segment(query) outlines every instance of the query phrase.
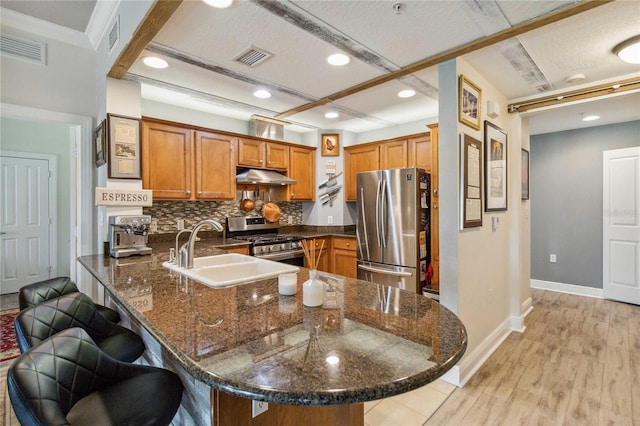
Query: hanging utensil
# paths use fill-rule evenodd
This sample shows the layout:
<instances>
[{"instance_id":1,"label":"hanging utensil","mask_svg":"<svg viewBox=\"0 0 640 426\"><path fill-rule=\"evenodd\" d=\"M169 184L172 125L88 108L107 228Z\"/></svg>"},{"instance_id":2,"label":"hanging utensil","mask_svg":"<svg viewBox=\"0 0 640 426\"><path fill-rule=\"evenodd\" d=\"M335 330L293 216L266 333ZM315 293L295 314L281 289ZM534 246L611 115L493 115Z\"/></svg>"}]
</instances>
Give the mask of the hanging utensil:
<instances>
[{"instance_id":1,"label":"hanging utensil","mask_svg":"<svg viewBox=\"0 0 640 426\"><path fill-rule=\"evenodd\" d=\"M249 212L253 210L255 206L255 202L250 198L249 197L247 192L243 191L243 198L240 203L240 209L246 212Z\"/></svg>"},{"instance_id":2,"label":"hanging utensil","mask_svg":"<svg viewBox=\"0 0 640 426\"><path fill-rule=\"evenodd\" d=\"M278 205L270 201L270 194L269 192L268 201L262 208L262 212L263 216L267 222L271 223L275 223L279 221L281 215L281 211Z\"/></svg>"}]
</instances>

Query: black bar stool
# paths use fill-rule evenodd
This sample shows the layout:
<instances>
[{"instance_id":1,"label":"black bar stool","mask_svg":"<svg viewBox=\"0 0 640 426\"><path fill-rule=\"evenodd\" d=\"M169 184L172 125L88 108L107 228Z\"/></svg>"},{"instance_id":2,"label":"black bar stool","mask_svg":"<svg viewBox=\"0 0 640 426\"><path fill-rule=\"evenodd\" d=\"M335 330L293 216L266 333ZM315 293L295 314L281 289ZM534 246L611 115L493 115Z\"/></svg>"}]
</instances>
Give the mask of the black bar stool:
<instances>
[{"instance_id":1,"label":"black bar stool","mask_svg":"<svg viewBox=\"0 0 640 426\"><path fill-rule=\"evenodd\" d=\"M92 300L85 294L78 292L64 295L25 309L16 316L14 323L17 342L22 353L51 336L63 330L74 327L79 327L85 330L102 350L108 355L121 361L130 362L135 361L146 349L141 337L130 330L105 319L98 311Z\"/></svg>"},{"instance_id":2,"label":"black bar stool","mask_svg":"<svg viewBox=\"0 0 640 426\"><path fill-rule=\"evenodd\" d=\"M20 310L43 302L70 293L79 292L79 290L73 281L68 277L57 277L41 281L24 286L20 289L18 294ZM102 305L96 304L98 311L107 319L116 323L120 322L120 316L118 312L112 309Z\"/></svg>"},{"instance_id":3,"label":"black bar stool","mask_svg":"<svg viewBox=\"0 0 640 426\"><path fill-rule=\"evenodd\" d=\"M102 352L86 332L79 328L69 328L45 340L20 356L10 367L7 373L8 393L17 418L24 425L161 425L169 425L181 403L183 388L180 378L174 373L164 369L121 362Z\"/></svg>"}]
</instances>

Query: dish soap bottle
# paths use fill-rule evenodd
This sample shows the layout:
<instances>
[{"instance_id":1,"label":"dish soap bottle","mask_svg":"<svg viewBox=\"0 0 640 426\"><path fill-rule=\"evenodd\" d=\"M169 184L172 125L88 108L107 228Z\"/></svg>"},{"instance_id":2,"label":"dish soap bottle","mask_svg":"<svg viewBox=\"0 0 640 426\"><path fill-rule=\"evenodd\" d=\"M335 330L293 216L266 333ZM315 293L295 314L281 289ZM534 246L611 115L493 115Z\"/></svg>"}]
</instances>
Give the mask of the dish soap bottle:
<instances>
[{"instance_id":1,"label":"dish soap bottle","mask_svg":"<svg viewBox=\"0 0 640 426\"><path fill-rule=\"evenodd\" d=\"M303 283L303 305L310 307L315 307L323 305L324 287L324 282L317 278L317 270L309 270L309 279Z\"/></svg>"}]
</instances>

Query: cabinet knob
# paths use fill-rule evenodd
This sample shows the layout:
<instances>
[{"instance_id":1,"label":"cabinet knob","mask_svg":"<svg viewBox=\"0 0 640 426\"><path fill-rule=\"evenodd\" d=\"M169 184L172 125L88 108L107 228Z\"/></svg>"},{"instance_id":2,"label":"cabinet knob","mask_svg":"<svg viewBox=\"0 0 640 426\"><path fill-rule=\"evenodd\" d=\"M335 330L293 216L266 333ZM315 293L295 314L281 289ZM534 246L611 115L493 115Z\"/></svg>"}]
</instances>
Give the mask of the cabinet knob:
<instances>
[{"instance_id":1,"label":"cabinet knob","mask_svg":"<svg viewBox=\"0 0 640 426\"><path fill-rule=\"evenodd\" d=\"M438 195L438 191L439 190L435 189L434 188L433 195L437 197Z\"/></svg>"},{"instance_id":2,"label":"cabinet knob","mask_svg":"<svg viewBox=\"0 0 640 426\"><path fill-rule=\"evenodd\" d=\"M436 203L435 205L434 203L433 208L434 210L438 208Z\"/></svg>"},{"instance_id":3,"label":"cabinet knob","mask_svg":"<svg viewBox=\"0 0 640 426\"><path fill-rule=\"evenodd\" d=\"M348 243L347 241L346 246L349 247L350 245L349 241Z\"/></svg>"}]
</instances>

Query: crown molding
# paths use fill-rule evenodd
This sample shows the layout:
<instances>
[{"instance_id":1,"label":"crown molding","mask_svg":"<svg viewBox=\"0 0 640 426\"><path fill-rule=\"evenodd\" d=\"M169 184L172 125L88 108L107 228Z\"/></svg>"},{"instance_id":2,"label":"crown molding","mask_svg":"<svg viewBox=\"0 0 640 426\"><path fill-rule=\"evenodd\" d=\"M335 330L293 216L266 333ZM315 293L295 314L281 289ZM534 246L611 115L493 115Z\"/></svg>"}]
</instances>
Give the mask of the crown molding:
<instances>
[{"instance_id":1,"label":"crown molding","mask_svg":"<svg viewBox=\"0 0 640 426\"><path fill-rule=\"evenodd\" d=\"M87 26L86 33L91 44L96 51L100 42L108 31L108 25L117 11L121 2L120 0L112 1L102 1L98 0L96 3L95 9Z\"/></svg>"},{"instance_id":2,"label":"crown molding","mask_svg":"<svg viewBox=\"0 0 640 426\"><path fill-rule=\"evenodd\" d=\"M21 32L36 35L86 49L93 49L89 39L86 34L81 32L20 13L4 8L0 8L0 13L3 31L7 28L15 29Z\"/></svg>"}]
</instances>

